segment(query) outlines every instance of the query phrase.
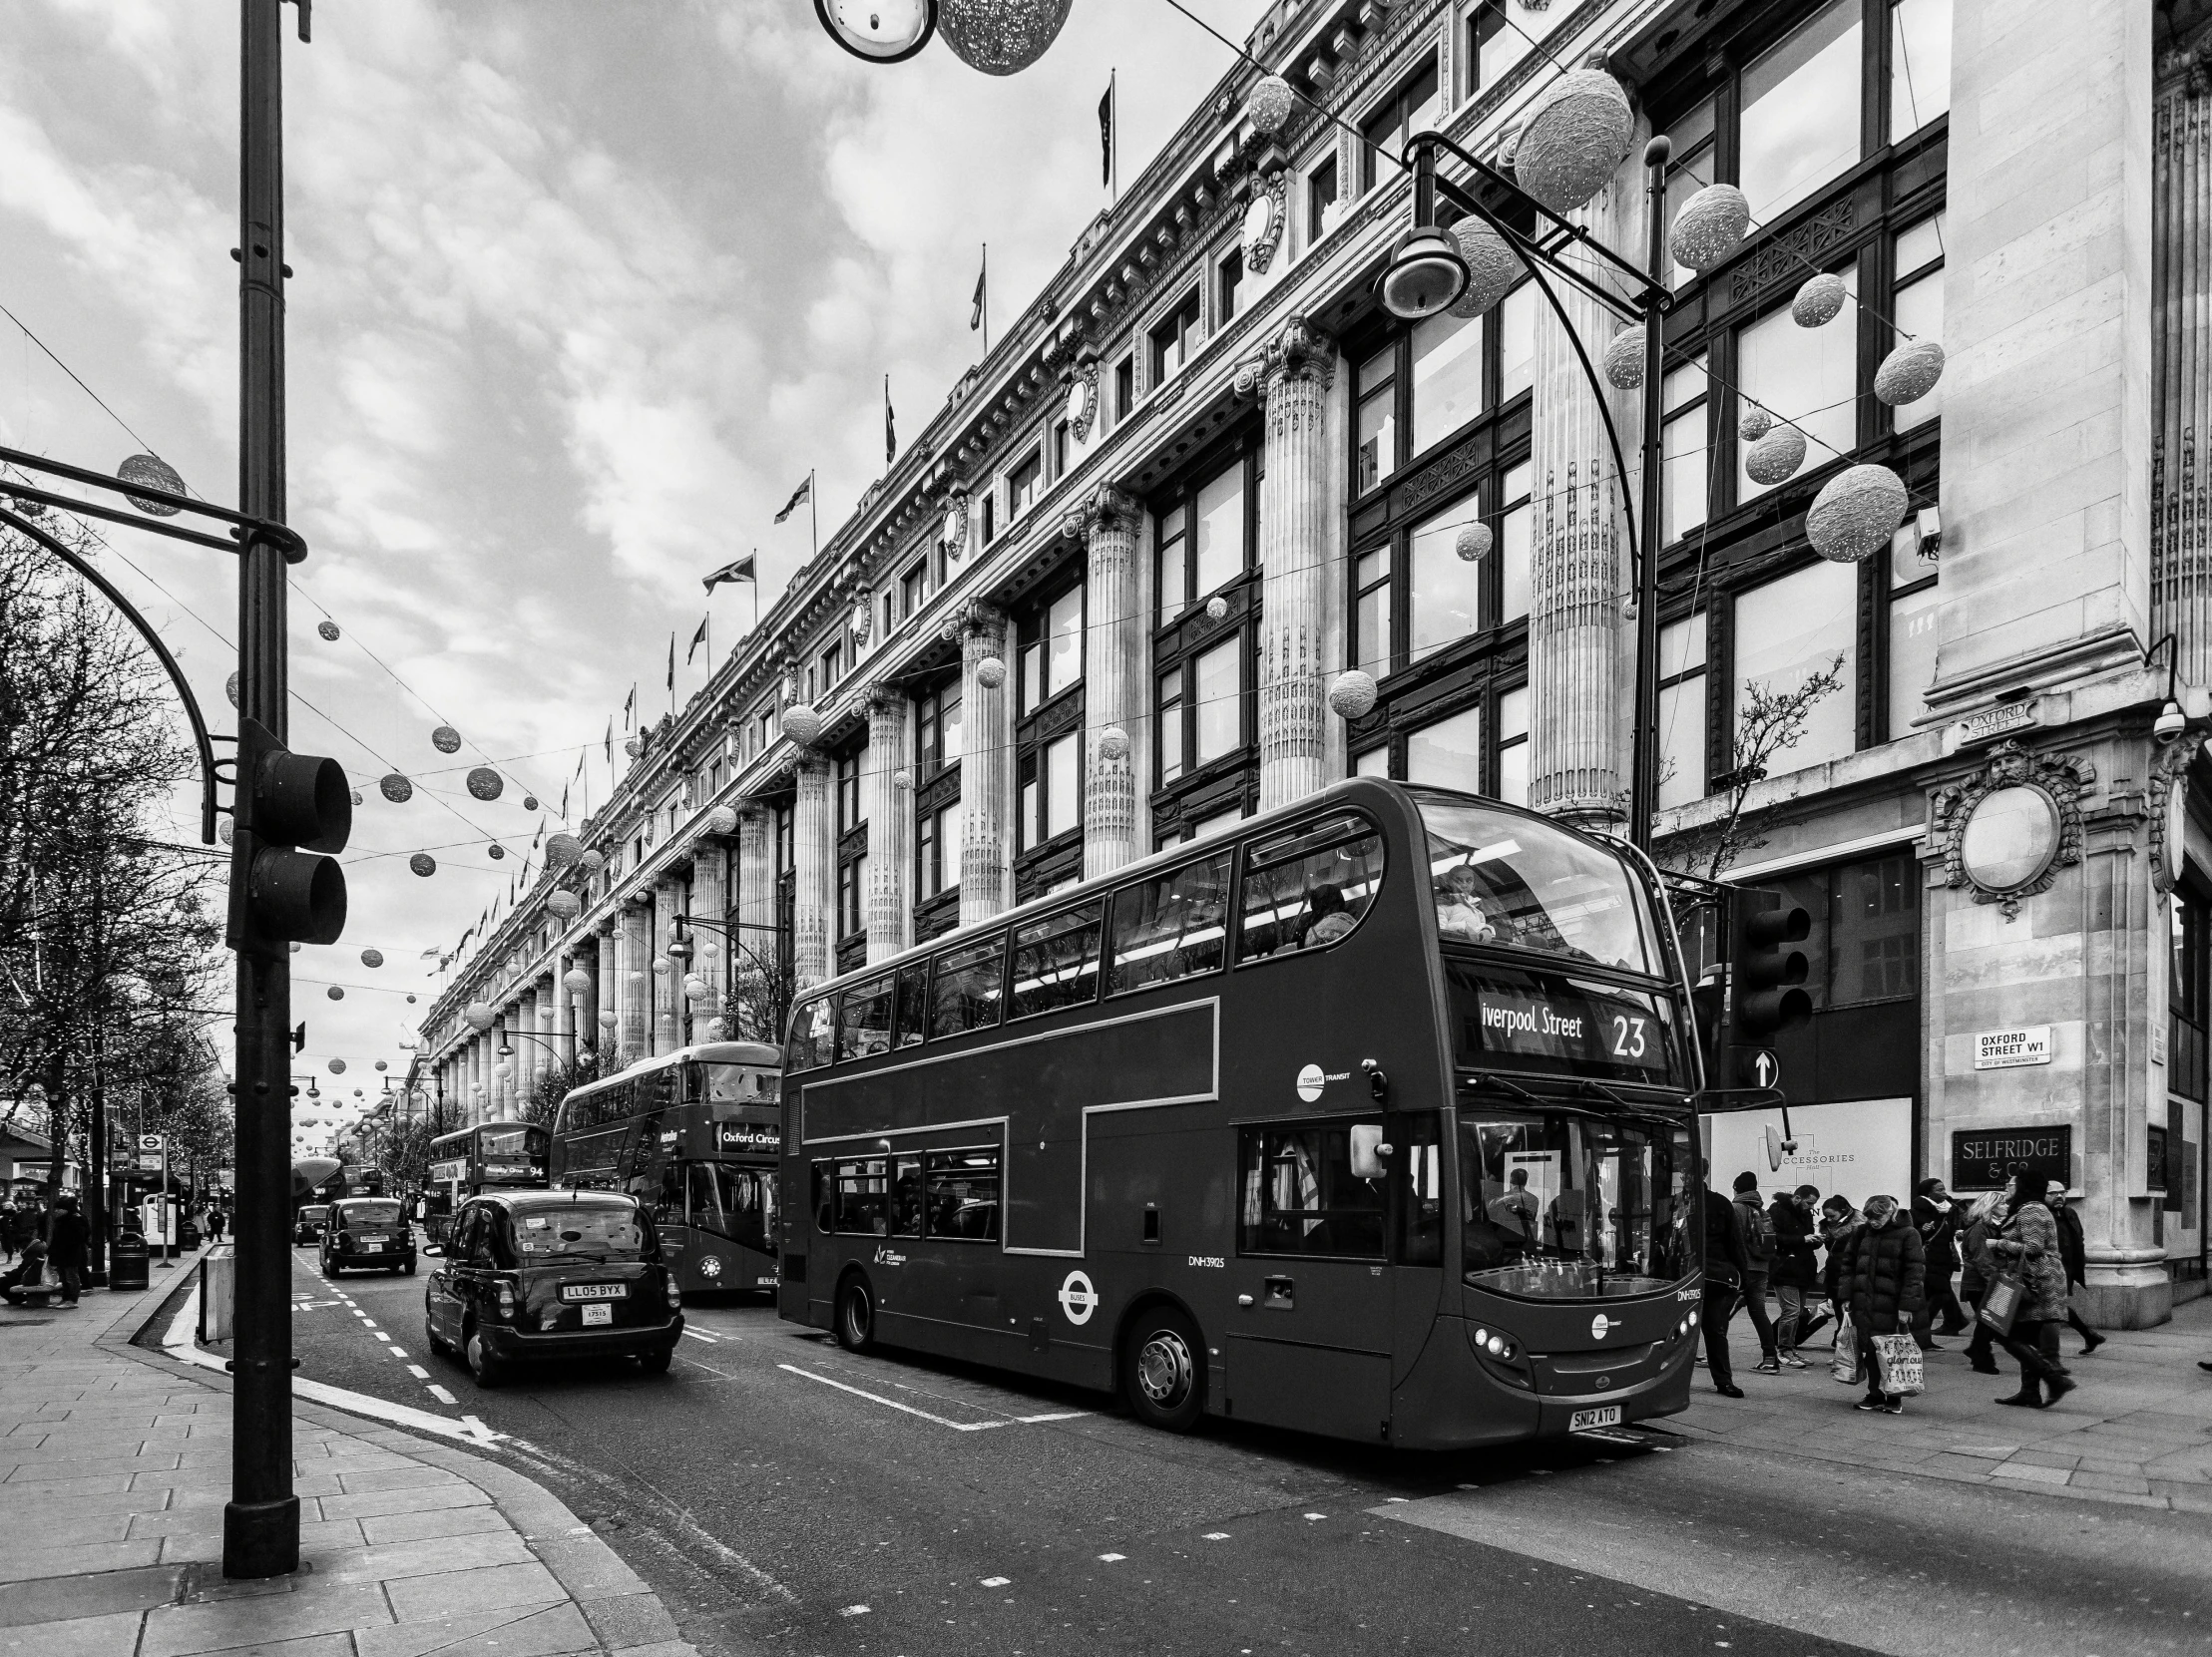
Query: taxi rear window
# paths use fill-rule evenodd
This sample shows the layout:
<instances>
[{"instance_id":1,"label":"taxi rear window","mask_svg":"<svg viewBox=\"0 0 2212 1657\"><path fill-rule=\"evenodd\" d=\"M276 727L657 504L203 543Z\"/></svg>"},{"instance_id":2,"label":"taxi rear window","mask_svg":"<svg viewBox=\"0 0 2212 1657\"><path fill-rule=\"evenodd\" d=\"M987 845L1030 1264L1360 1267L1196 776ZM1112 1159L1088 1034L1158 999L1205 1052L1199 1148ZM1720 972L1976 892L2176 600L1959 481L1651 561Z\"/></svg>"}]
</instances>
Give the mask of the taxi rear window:
<instances>
[{"instance_id":1,"label":"taxi rear window","mask_svg":"<svg viewBox=\"0 0 2212 1657\"><path fill-rule=\"evenodd\" d=\"M347 1204L338 1211L347 1222L355 1224L397 1224L401 1216L401 1206L396 1200Z\"/></svg>"},{"instance_id":2,"label":"taxi rear window","mask_svg":"<svg viewBox=\"0 0 2212 1657\"><path fill-rule=\"evenodd\" d=\"M616 1261L658 1257L657 1233L636 1206L582 1202L541 1208L527 1208L508 1216L514 1254L525 1264L563 1260Z\"/></svg>"}]
</instances>

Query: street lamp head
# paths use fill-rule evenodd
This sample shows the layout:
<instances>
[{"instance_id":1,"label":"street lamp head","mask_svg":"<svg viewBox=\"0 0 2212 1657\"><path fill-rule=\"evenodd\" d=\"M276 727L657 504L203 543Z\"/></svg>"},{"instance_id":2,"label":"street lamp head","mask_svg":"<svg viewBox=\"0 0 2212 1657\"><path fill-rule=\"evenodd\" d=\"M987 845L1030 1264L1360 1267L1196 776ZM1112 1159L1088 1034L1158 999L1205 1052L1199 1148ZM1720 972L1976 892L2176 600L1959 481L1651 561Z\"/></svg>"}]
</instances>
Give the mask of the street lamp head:
<instances>
[{"instance_id":1,"label":"street lamp head","mask_svg":"<svg viewBox=\"0 0 2212 1657\"><path fill-rule=\"evenodd\" d=\"M498 1057L511 1057L515 1051L511 1044L503 1039L501 1043L495 1050Z\"/></svg>"},{"instance_id":2,"label":"street lamp head","mask_svg":"<svg viewBox=\"0 0 2212 1657\"><path fill-rule=\"evenodd\" d=\"M1418 321L1450 307L1466 289L1470 278L1469 266L1450 237L1435 226L1417 226L1400 237L1378 282L1378 292L1384 307L1401 320Z\"/></svg>"},{"instance_id":3,"label":"street lamp head","mask_svg":"<svg viewBox=\"0 0 2212 1657\"><path fill-rule=\"evenodd\" d=\"M2180 737L2186 729L2187 721L2181 709L2175 701L2168 700L2154 723L2154 735L2161 744L2168 744Z\"/></svg>"},{"instance_id":4,"label":"street lamp head","mask_svg":"<svg viewBox=\"0 0 2212 1657\"><path fill-rule=\"evenodd\" d=\"M937 25L937 0L815 0L817 16L828 35L850 54L872 63L896 63L912 57L930 41Z\"/></svg>"}]
</instances>

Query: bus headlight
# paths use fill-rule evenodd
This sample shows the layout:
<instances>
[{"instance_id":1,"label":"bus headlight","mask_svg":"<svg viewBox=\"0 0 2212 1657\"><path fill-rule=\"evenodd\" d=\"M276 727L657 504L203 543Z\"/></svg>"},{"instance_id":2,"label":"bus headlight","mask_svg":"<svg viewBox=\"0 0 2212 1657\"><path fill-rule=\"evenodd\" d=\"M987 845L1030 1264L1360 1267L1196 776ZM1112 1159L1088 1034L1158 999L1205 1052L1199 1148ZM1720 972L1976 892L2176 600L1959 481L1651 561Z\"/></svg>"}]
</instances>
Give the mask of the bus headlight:
<instances>
[{"instance_id":1,"label":"bus headlight","mask_svg":"<svg viewBox=\"0 0 2212 1657\"><path fill-rule=\"evenodd\" d=\"M708 1256L699 1262L699 1272L706 1278L715 1279L720 1276L723 1268L722 1263L718 1257Z\"/></svg>"}]
</instances>

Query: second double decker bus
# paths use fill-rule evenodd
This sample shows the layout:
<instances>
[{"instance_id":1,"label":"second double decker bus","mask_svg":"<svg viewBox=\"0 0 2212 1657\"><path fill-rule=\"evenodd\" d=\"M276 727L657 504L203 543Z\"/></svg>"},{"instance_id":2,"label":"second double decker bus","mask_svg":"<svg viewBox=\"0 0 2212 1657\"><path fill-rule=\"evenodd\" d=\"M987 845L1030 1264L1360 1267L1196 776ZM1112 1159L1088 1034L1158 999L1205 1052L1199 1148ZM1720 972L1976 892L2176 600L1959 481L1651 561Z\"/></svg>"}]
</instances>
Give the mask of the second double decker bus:
<instances>
[{"instance_id":1,"label":"second double decker bus","mask_svg":"<svg viewBox=\"0 0 2212 1657\"><path fill-rule=\"evenodd\" d=\"M429 1146L428 1175L424 1190L423 1219L429 1241L443 1247L453 1216L467 1198L495 1188L545 1186L548 1181L548 1133L544 1127L522 1121L497 1121L478 1124L435 1137Z\"/></svg>"},{"instance_id":2,"label":"second double decker bus","mask_svg":"<svg viewBox=\"0 0 2212 1657\"><path fill-rule=\"evenodd\" d=\"M719 1040L649 1057L612 1076L583 1085L564 1096L553 1126L552 1177L556 1185L617 1190L636 1196L654 1212L664 1253L681 1291L772 1291L775 1285L776 1169L780 1140L780 1051L764 1043Z\"/></svg>"},{"instance_id":3,"label":"second double decker bus","mask_svg":"<svg viewBox=\"0 0 2212 1657\"><path fill-rule=\"evenodd\" d=\"M1686 1406L1701 1290L1694 1096L1701 1084L1680 952L1650 863L1625 847L1487 799L1356 778L1209 840L1172 849L832 983L796 1008L786 1058L782 1317L832 1331L850 1349L883 1342L1123 1393L1141 1420L1183 1430L1205 1413L1420 1449L1472 1446L1613 1426Z\"/></svg>"}]
</instances>

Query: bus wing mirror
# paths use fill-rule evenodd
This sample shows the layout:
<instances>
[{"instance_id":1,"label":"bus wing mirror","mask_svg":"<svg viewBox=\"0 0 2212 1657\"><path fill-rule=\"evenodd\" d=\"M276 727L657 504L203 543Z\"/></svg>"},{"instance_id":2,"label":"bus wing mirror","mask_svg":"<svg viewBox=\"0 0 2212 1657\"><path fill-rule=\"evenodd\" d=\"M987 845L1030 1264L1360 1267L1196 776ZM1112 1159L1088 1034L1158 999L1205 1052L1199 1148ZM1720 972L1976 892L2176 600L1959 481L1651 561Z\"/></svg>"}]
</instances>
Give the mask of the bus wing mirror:
<instances>
[{"instance_id":1,"label":"bus wing mirror","mask_svg":"<svg viewBox=\"0 0 2212 1657\"><path fill-rule=\"evenodd\" d=\"M1353 1177L1361 1179L1381 1179L1388 1170L1384 1162L1391 1148L1383 1142L1383 1129L1380 1124L1356 1123L1350 1127L1350 1162Z\"/></svg>"},{"instance_id":2,"label":"bus wing mirror","mask_svg":"<svg viewBox=\"0 0 2212 1657\"><path fill-rule=\"evenodd\" d=\"M421 1253L426 1256L443 1258L444 1251L441 1245L434 1243L428 1243L423 1246Z\"/></svg>"}]
</instances>

